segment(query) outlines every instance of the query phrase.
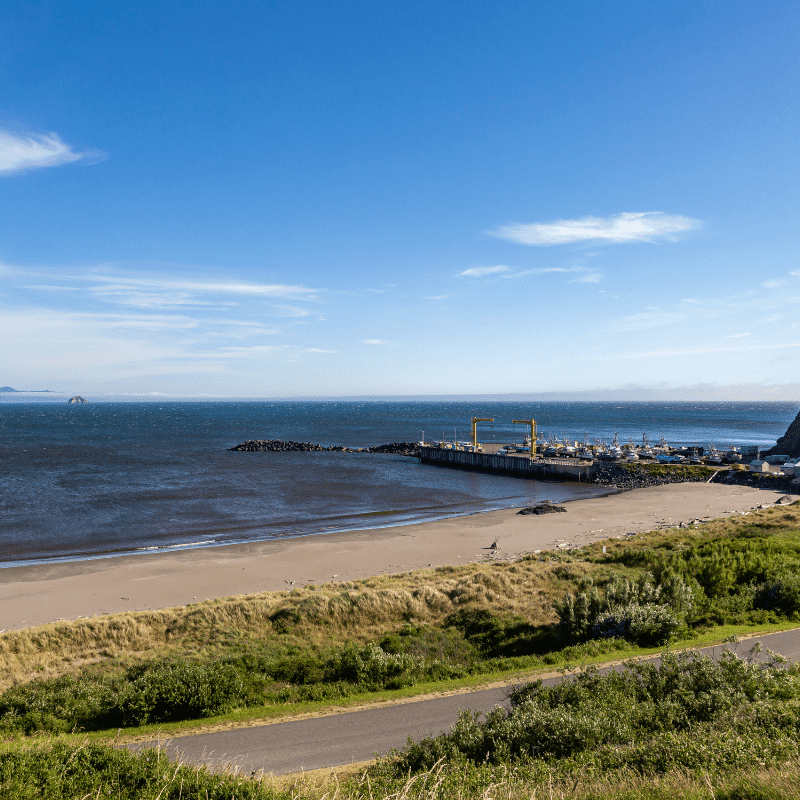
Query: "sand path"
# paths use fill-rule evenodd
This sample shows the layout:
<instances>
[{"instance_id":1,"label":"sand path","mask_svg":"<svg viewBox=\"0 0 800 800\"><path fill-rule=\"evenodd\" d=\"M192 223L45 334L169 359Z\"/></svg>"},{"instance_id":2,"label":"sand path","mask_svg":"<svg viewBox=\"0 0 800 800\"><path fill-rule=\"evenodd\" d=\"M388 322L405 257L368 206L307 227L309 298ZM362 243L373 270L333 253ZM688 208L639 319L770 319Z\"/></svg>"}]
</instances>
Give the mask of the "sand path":
<instances>
[{"instance_id":1,"label":"sand path","mask_svg":"<svg viewBox=\"0 0 800 800\"><path fill-rule=\"evenodd\" d=\"M542 549L578 546L589 542L688 521L745 512L761 504L772 504L782 493L747 487L691 483L661 486L567 503L567 513L522 517L512 509L408 526L328 534L265 542L100 559L90 561L0 569L0 629L16 629L67 619L127 611L180 606L207 599L289 588L299 585L351 580L431 566L460 564L491 558L505 558ZM489 546L496 540L500 548L494 553Z\"/></svg>"}]
</instances>

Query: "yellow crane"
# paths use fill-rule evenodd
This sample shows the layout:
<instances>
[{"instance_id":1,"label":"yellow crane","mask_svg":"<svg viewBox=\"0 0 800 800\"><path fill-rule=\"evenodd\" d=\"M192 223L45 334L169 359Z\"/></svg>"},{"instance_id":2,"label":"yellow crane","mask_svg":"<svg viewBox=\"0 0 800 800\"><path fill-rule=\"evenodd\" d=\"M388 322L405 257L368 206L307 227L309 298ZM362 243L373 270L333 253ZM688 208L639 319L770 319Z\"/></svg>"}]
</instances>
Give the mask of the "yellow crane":
<instances>
[{"instance_id":1,"label":"yellow crane","mask_svg":"<svg viewBox=\"0 0 800 800\"><path fill-rule=\"evenodd\" d=\"M531 457L535 457L536 445L536 423L534 419L526 420L516 420L512 420L512 424L523 424L530 425L531 431L530 437L531 443Z\"/></svg>"},{"instance_id":2,"label":"yellow crane","mask_svg":"<svg viewBox=\"0 0 800 800\"><path fill-rule=\"evenodd\" d=\"M473 417L471 421L472 423L472 442L474 447L477 447L477 423L481 421L486 421L493 422L495 418L483 418Z\"/></svg>"}]
</instances>

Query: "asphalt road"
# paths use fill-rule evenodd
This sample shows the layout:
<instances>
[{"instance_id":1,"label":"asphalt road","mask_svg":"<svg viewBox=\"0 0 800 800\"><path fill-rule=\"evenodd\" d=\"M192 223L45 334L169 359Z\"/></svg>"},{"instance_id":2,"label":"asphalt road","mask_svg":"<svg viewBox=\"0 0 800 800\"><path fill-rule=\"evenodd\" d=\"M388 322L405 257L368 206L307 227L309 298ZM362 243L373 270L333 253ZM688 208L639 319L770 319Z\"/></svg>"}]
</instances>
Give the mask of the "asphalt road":
<instances>
[{"instance_id":1,"label":"asphalt road","mask_svg":"<svg viewBox=\"0 0 800 800\"><path fill-rule=\"evenodd\" d=\"M507 688L497 688L456 695L302 720L170 739L166 746L167 751L187 762L218 767L225 765L237 766L240 772L262 771L276 775L335 766L371 759L376 752L384 754L393 748L402 748L409 736L415 739L448 731L460 710L489 711L497 705L507 705ZM745 655L756 642L794 661L800 661L800 629L743 640L735 645L720 645L699 651L716 657L726 648L733 648L740 655ZM562 680L560 676L544 682L553 683Z\"/></svg>"}]
</instances>

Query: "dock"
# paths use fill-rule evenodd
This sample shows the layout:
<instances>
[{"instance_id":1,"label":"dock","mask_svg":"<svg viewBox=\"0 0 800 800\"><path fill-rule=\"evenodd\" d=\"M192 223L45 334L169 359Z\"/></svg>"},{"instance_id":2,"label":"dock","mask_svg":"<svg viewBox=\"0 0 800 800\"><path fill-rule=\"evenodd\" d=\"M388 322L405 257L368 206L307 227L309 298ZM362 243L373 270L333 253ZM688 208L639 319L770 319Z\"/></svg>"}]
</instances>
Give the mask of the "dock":
<instances>
[{"instance_id":1,"label":"dock","mask_svg":"<svg viewBox=\"0 0 800 800\"><path fill-rule=\"evenodd\" d=\"M478 452L474 450L421 444L419 450L421 463L439 466L542 480L559 481L585 481L590 479L595 468L594 461L572 459L540 458L518 453ZM500 450L499 446L491 449Z\"/></svg>"}]
</instances>

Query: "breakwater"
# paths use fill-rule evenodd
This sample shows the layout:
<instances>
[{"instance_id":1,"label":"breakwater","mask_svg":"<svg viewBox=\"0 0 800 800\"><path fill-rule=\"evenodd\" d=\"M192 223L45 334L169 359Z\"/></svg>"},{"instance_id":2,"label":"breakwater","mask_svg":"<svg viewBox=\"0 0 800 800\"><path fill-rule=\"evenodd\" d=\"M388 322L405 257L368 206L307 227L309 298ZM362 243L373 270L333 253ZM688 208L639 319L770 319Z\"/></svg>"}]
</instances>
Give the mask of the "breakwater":
<instances>
[{"instance_id":1,"label":"breakwater","mask_svg":"<svg viewBox=\"0 0 800 800\"><path fill-rule=\"evenodd\" d=\"M325 446L313 443L278 440L249 440L230 448L229 451L260 452L333 452L356 453L379 453L409 456L419 456L419 446L412 442L398 442L379 445L363 448L353 448L342 446Z\"/></svg>"}]
</instances>

